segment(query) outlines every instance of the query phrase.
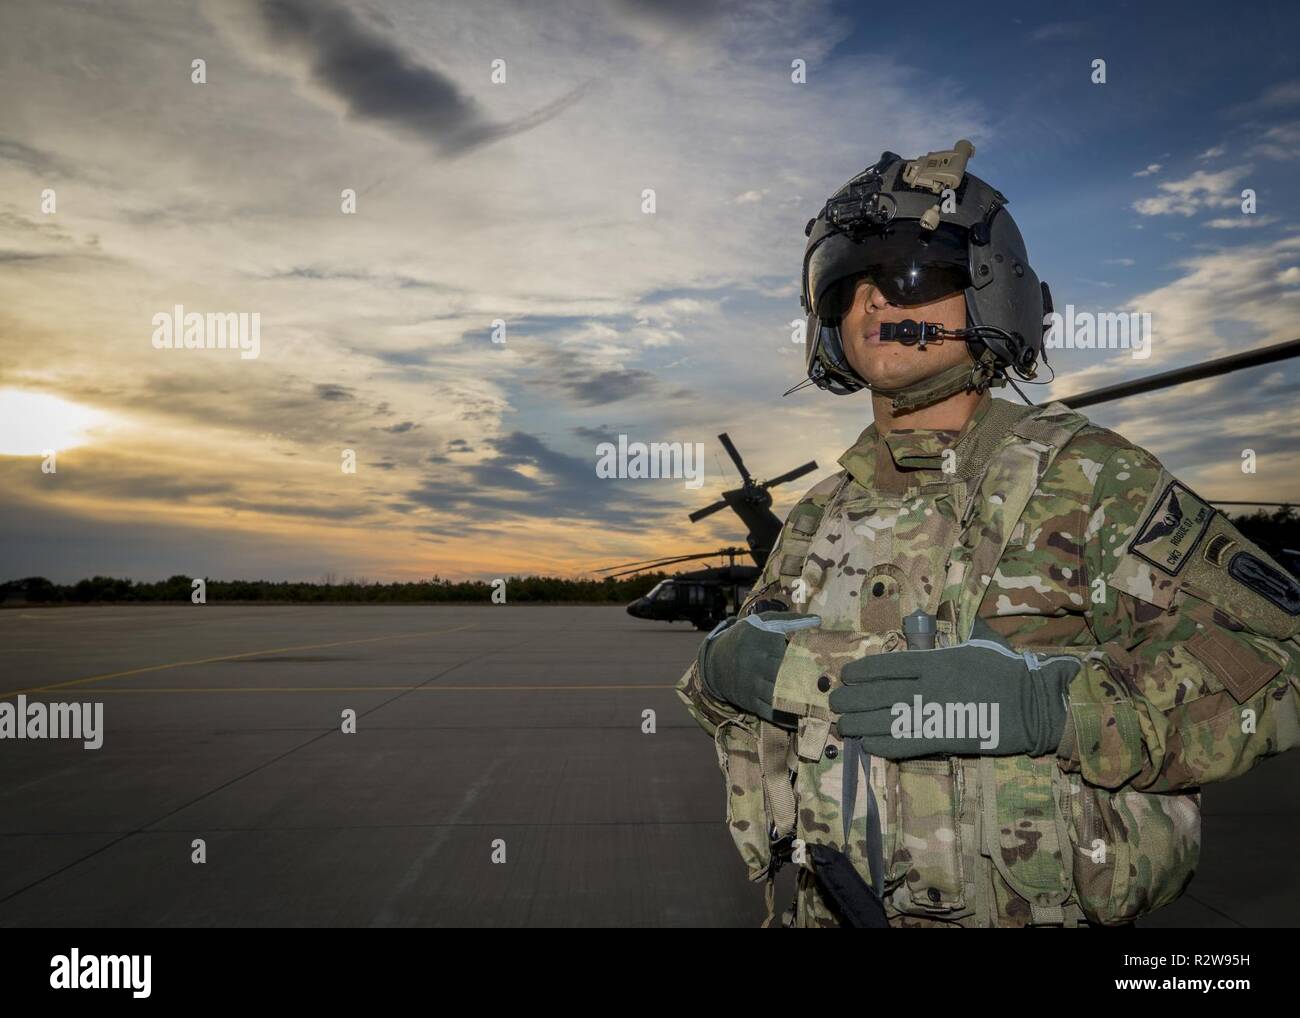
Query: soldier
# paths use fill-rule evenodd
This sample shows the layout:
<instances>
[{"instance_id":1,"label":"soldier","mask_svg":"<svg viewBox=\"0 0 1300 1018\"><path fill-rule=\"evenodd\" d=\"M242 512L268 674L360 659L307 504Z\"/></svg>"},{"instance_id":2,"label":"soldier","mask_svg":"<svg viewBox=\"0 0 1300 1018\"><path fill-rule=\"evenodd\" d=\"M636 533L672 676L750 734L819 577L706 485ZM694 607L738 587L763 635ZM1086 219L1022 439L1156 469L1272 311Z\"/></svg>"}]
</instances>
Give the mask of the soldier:
<instances>
[{"instance_id":1,"label":"soldier","mask_svg":"<svg viewBox=\"0 0 1300 1018\"><path fill-rule=\"evenodd\" d=\"M798 865L796 899L783 922L800 926L1123 926L1179 897L1195 872L1200 844L1200 785L1233 777L1300 742L1300 584L1143 449L1058 403L1036 408L992 398L989 388L1034 377L1050 305L1002 194L964 169L974 150L964 143L910 162L890 152L839 190L808 226L803 276L809 379L835 394L870 389L875 420L839 460L843 468L799 499L742 609L711 632L677 688L694 717L715 739L727 791L727 823L752 879L767 881L768 923L774 918L773 879L784 862Z\"/></svg>"}]
</instances>

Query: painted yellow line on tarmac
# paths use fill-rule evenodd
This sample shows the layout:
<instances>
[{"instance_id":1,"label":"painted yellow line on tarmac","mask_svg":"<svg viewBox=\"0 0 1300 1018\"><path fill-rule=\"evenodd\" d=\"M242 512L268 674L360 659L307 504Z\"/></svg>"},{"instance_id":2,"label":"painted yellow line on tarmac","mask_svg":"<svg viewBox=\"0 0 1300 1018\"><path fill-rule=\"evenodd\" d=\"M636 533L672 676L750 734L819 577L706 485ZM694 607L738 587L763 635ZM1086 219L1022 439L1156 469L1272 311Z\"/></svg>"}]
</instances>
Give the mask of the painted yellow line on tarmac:
<instances>
[{"instance_id":1,"label":"painted yellow line on tarmac","mask_svg":"<svg viewBox=\"0 0 1300 1018\"><path fill-rule=\"evenodd\" d=\"M136 604L113 606L69 606L49 608L36 613L31 613L0 609L0 619L14 618L77 623L100 622L130 622L176 618L177 612L185 609L179 604L167 604L150 607ZM285 611L290 605L265 605L260 608L261 612L274 611L276 620L310 613L315 606L298 608L292 611ZM218 609L223 613L258 607L255 603L238 604L216 603L206 607ZM348 608L354 605L340 605ZM364 604L355 607L369 607ZM197 605L193 610L198 613ZM329 607L324 604L318 607Z\"/></svg>"},{"instance_id":2,"label":"painted yellow line on tarmac","mask_svg":"<svg viewBox=\"0 0 1300 1018\"><path fill-rule=\"evenodd\" d=\"M399 634L391 634L373 637L253 651L230 655L168 663L81 678L64 682L2 692L0 697L14 696L23 693L49 691L133 675L181 667L228 661L307 650L319 649L450 633L475 627L472 623L446 629Z\"/></svg>"}]
</instances>

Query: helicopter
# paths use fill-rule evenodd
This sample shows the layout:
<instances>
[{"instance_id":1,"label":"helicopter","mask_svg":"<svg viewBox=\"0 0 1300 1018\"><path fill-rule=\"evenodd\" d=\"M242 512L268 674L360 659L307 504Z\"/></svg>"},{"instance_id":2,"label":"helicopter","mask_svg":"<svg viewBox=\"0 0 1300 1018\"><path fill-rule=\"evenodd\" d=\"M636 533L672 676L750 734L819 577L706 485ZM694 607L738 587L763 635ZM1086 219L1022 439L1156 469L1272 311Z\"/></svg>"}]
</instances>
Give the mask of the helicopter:
<instances>
[{"instance_id":1,"label":"helicopter","mask_svg":"<svg viewBox=\"0 0 1300 1018\"><path fill-rule=\"evenodd\" d=\"M728 435L724 432L717 436L741 475L741 486L724 492L719 500L689 514L690 522L696 522L726 508L732 509L747 529L746 547L727 547L711 551L622 564L597 571L614 577L628 575L679 562L726 556L729 564L674 575L662 581L644 596L632 602L626 609L632 617L664 621L690 621L698 630L709 630L737 609L760 574L781 531L781 521L771 510L771 487L797 479L817 469L817 463L813 460L765 482L755 481ZM754 565L736 564L737 555L751 557Z\"/></svg>"}]
</instances>

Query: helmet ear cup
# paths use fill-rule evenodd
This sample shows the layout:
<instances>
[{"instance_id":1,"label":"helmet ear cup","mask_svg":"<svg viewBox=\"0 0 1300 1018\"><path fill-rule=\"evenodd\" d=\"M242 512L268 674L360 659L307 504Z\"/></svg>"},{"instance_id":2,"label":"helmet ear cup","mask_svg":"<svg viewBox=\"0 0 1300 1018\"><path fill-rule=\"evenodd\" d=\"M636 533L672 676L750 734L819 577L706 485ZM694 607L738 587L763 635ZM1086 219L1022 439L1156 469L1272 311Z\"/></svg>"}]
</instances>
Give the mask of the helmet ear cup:
<instances>
[{"instance_id":1,"label":"helmet ear cup","mask_svg":"<svg viewBox=\"0 0 1300 1018\"><path fill-rule=\"evenodd\" d=\"M1041 352L1045 333L1044 306L1051 296L1032 270L1020 230L1004 206L999 204L986 221L980 234L986 243L972 246L972 268L980 281L966 291L970 325L997 326L1011 337L984 336L986 343L1000 363L1021 373L1030 374Z\"/></svg>"}]
</instances>

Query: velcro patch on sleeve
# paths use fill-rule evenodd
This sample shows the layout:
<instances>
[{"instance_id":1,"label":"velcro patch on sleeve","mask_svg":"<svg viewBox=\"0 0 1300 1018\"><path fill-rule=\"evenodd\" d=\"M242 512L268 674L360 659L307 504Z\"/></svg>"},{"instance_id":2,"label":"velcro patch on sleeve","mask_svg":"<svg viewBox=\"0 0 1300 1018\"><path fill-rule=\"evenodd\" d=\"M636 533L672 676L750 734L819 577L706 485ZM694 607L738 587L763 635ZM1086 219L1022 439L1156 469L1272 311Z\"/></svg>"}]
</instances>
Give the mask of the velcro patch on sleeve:
<instances>
[{"instance_id":1,"label":"velcro patch on sleeve","mask_svg":"<svg viewBox=\"0 0 1300 1018\"><path fill-rule=\"evenodd\" d=\"M800 575L804 564L804 556L796 553L783 555L781 562L779 571L781 576L786 577L796 577Z\"/></svg>"},{"instance_id":2,"label":"velcro patch on sleeve","mask_svg":"<svg viewBox=\"0 0 1300 1018\"><path fill-rule=\"evenodd\" d=\"M798 507L792 515L791 529L794 534L804 537L808 537L815 533L823 513L822 508L811 504Z\"/></svg>"},{"instance_id":3,"label":"velcro patch on sleeve","mask_svg":"<svg viewBox=\"0 0 1300 1018\"><path fill-rule=\"evenodd\" d=\"M1187 641L1186 649L1210 669L1238 703L1244 703L1257 693L1264 685L1281 671L1280 665L1265 657L1242 641L1221 630L1203 629Z\"/></svg>"},{"instance_id":4,"label":"velcro patch on sleeve","mask_svg":"<svg viewBox=\"0 0 1300 1018\"><path fill-rule=\"evenodd\" d=\"M1245 551L1240 551L1229 560L1228 572L1231 577L1268 600L1290 616L1300 616L1300 585L1292 578L1262 559Z\"/></svg>"},{"instance_id":5,"label":"velcro patch on sleeve","mask_svg":"<svg viewBox=\"0 0 1300 1018\"><path fill-rule=\"evenodd\" d=\"M1169 576L1176 576L1185 565L1203 537L1216 511L1180 482L1171 481L1156 501L1128 548L1132 553Z\"/></svg>"}]
</instances>

